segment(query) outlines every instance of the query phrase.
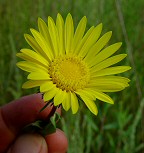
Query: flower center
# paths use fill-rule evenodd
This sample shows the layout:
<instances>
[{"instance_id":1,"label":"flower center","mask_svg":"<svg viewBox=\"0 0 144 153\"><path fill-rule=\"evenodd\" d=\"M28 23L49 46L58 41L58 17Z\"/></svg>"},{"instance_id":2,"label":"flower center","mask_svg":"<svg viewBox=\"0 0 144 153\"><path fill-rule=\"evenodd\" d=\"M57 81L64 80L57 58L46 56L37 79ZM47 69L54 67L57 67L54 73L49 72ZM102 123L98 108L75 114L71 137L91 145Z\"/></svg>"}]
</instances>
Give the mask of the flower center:
<instances>
[{"instance_id":1,"label":"flower center","mask_svg":"<svg viewBox=\"0 0 144 153\"><path fill-rule=\"evenodd\" d=\"M71 91L75 91L75 90L84 88L87 84L89 80L90 76L89 74L89 70L86 64L80 58L72 56L65 56L61 57L58 57L53 60L50 65L49 69L49 73L51 77L54 84L56 84L57 87L63 89L61 90Z\"/></svg>"}]
</instances>

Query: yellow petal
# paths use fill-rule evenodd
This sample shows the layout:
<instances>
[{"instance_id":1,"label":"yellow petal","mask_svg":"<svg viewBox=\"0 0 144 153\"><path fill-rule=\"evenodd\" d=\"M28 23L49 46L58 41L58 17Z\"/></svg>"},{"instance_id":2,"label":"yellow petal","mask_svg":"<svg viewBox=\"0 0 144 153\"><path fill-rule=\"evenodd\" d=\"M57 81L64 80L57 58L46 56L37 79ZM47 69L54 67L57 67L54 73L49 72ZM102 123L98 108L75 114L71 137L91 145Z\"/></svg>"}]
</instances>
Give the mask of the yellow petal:
<instances>
[{"instance_id":1,"label":"yellow petal","mask_svg":"<svg viewBox=\"0 0 144 153\"><path fill-rule=\"evenodd\" d=\"M71 97L70 92L66 92L65 99L62 103L63 108L67 111L70 109L71 103Z\"/></svg>"},{"instance_id":2,"label":"yellow petal","mask_svg":"<svg viewBox=\"0 0 144 153\"><path fill-rule=\"evenodd\" d=\"M56 88L53 88L47 92L45 93L44 94L44 98L43 96L44 100L44 101L48 101L52 99L57 93L58 92L58 88L54 87Z\"/></svg>"},{"instance_id":3,"label":"yellow petal","mask_svg":"<svg viewBox=\"0 0 144 153\"><path fill-rule=\"evenodd\" d=\"M29 49L21 49L20 51L23 53L17 53L16 55L21 58L28 61L38 64L39 64L45 67L48 67L49 64L47 60L40 55L33 51Z\"/></svg>"},{"instance_id":4,"label":"yellow petal","mask_svg":"<svg viewBox=\"0 0 144 153\"><path fill-rule=\"evenodd\" d=\"M59 54L61 55L65 54L64 43L64 22L62 16L58 13L56 21L56 25L58 33L59 39L59 44L58 42L59 50Z\"/></svg>"},{"instance_id":5,"label":"yellow petal","mask_svg":"<svg viewBox=\"0 0 144 153\"><path fill-rule=\"evenodd\" d=\"M50 37L51 39L52 47L54 51L55 52L53 52L56 57L59 53L58 42L58 33L57 28L52 18L49 16L48 19L48 25Z\"/></svg>"},{"instance_id":6,"label":"yellow petal","mask_svg":"<svg viewBox=\"0 0 144 153\"><path fill-rule=\"evenodd\" d=\"M85 61L90 64L93 63L93 60L90 59L93 59L94 56L99 53L102 48L107 44L110 39L112 35L112 31L105 33L92 47L89 51L86 57L85 56Z\"/></svg>"},{"instance_id":7,"label":"yellow petal","mask_svg":"<svg viewBox=\"0 0 144 153\"><path fill-rule=\"evenodd\" d=\"M81 96L82 99L91 112L96 115L98 114L98 110L96 106L96 105L93 100L91 100L84 96Z\"/></svg>"},{"instance_id":8,"label":"yellow petal","mask_svg":"<svg viewBox=\"0 0 144 153\"><path fill-rule=\"evenodd\" d=\"M98 71L108 67L117 63L124 59L127 55L128 54L120 54L109 58L98 64L94 66L90 69L90 72L95 72L96 73Z\"/></svg>"},{"instance_id":9,"label":"yellow petal","mask_svg":"<svg viewBox=\"0 0 144 153\"><path fill-rule=\"evenodd\" d=\"M127 83L131 81L128 79L129 78L118 76L101 76L99 77L95 77L94 79L92 78L89 83L96 83L94 84L100 83L98 84L103 83L104 83L107 82L105 83L112 82L116 82L123 83Z\"/></svg>"},{"instance_id":10,"label":"yellow petal","mask_svg":"<svg viewBox=\"0 0 144 153\"><path fill-rule=\"evenodd\" d=\"M122 73L131 69L131 67L127 66L114 66L116 67L112 67L100 70L101 71L96 71L98 72L91 75L94 77L109 75Z\"/></svg>"},{"instance_id":11,"label":"yellow petal","mask_svg":"<svg viewBox=\"0 0 144 153\"><path fill-rule=\"evenodd\" d=\"M88 99L92 100L96 100L94 93L89 90L88 92L88 89L84 88L86 89L80 89L74 92L77 94L81 96L87 97Z\"/></svg>"},{"instance_id":12,"label":"yellow petal","mask_svg":"<svg viewBox=\"0 0 144 153\"><path fill-rule=\"evenodd\" d=\"M115 84L100 84L102 85L98 85L94 86L93 85L89 86L91 85L87 86L94 89L94 90L98 90L102 92L117 92L122 90L126 88L122 86L120 86L117 84L113 85Z\"/></svg>"},{"instance_id":13,"label":"yellow petal","mask_svg":"<svg viewBox=\"0 0 144 153\"><path fill-rule=\"evenodd\" d=\"M76 29L76 31L74 35L73 43L72 50L76 50L75 49L82 38L84 34L86 26L87 20L86 16L84 16L80 21Z\"/></svg>"},{"instance_id":14,"label":"yellow petal","mask_svg":"<svg viewBox=\"0 0 144 153\"><path fill-rule=\"evenodd\" d=\"M52 81L48 81L44 82L43 84L41 84L40 88L40 92L46 92L50 90L55 87L56 87L55 83L54 85Z\"/></svg>"},{"instance_id":15,"label":"yellow petal","mask_svg":"<svg viewBox=\"0 0 144 153\"><path fill-rule=\"evenodd\" d=\"M19 61L21 62L17 62L16 65L23 70L29 72L33 72L39 70L43 70L47 72L49 70L44 67L38 64L35 64L31 62L25 61Z\"/></svg>"},{"instance_id":16,"label":"yellow petal","mask_svg":"<svg viewBox=\"0 0 144 153\"><path fill-rule=\"evenodd\" d=\"M39 86L45 82L46 81L41 80L37 81L38 80L30 80L26 82L25 82L22 87L23 88L27 89L30 88L36 87Z\"/></svg>"},{"instance_id":17,"label":"yellow petal","mask_svg":"<svg viewBox=\"0 0 144 153\"><path fill-rule=\"evenodd\" d=\"M103 49L100 53L95 56L95 58L92 58L94 59L89 62L88 63L89 66L92 66L97 64L109 57L113 54L119 49L122 44L121 42L117 43L116 43L107 47L108 48Z\"/></svg>"},{"instance_id":18,"label":"yellow petal","mask_svg":"<svg viewBox=\"0 0 144 153\"><path fill-rule=\"evenodd\" d=\"M95 95L97 98L98 99L104 102L111 103L109 104L114 104L114 101L107 95L102 92L98 91L95 91Z\"/></svg>"},{"instance_id":19,"label":"yellow petal","mask_svg":"<svg viewBox=\"0 0 144 153\"><path fill-rule=\"evenodd\" d=\"M52 46L50 36L47 25L46 24L41 18L38 18L38 27L40 32L45 39L51 49L52 49Z\"/></svg>"},{"instance_id":20,"label":"yellow petal","mask_svg":"<svg viewBox=\"0 0 144 153\"><path fill-rule=\"evenodd\" d=\"M73 114L77 113L79 106L78 99L75 94L76 93L71 93L71 106L72 112Z\"/></svg>"},{"instance_id":21,"label":"yellow petal","mask_svg":"<svg viewBox=\"0 0 144 153\"><path fill-rule=\"evenodd\" d=\"M28 34L24 34L25 39L27 42L35 51L43 56L43 52L41 48L36 41L32 36Z\"/></svg>"},{"instance_id":22,"label":"yellow petal","mask_svg":"<svg viewBox=\"0 0 144 153\"><path fill-rule=\"evenodd\" d=\"M54 105L56 106L64 102L62 101L65 101L66 91L62 91L60 88L59 90L54 98Z\"/></svg>"},{"instance_id":23,"label":"yellow petal","mask_svg":"<svg viewBox=\"0 0 144 153\"><path fill-rule=\"evenodd\" d=\"M28 76L27 78L33 80L50 80L51 79L48 73L43 71L38 71L36 72L31 72Z\"/></svg>"},{"instance_id":24,"label":"yellow petal","mask_svg":"<svg viewBox=\"0 0 144 153\"><path fill-rule=\"evenodd\" d=\"M93 31L94 30L94 26L92 26L87 32L81 40L80 42L77 46L74 51L73 51L75 55L79 55L78 54L80 50L83 46L84 44L87 40Z\"/></svg>"},{"instance_id":25,"label":"yellow petal","mask_svg":"<svg viewBox=\"0 0 144 153\"><path fill-rule=\"evenodd\" d=\"M48 61L52 61L52 60L54 56L50 46L49 45L42 35L37 31L33 29L30 29L32 34L33 34L34 37L37 42L42 49L43 53L43 55L46 59L47 58Z\"/></svg>"},{"instance_id":26,"label":"yellow petal","mask_svg":"<svg viewBox=\"0 0 144 153\"><path fill-rule=\"evenodd\" d=\"M101 81L98 82L98 80L95 80L95 82L88 83L90 84L86 87L93 88L99 90L103 92L115 92L120 91L129 86L127 82L117 82L113 81L105 80L102 82L103 81L99 82Z\"/></svg>"},{"instance_id":27,"label":"yellow petal","mask_svg":"<svg viewBox=\"0 0 144 153\"><path fill-rule=\"evenodd\" d=\"M97 41L101 33L102 29L102 24L99 24L99 25L95 27L93 31L88 38L84 44L82 48L79 52L78 56L82 57L86 57L85 56L94 43Z\"/></svg>"},{"instance_id":28,"label":"yellow petal","mask_svg":"<svg viewBox=\"0 0 144 153\"><path fill-rule=\"evenodd\" d=\"M71 14L69 13L66 18L65 25L65 45L66 53L67 53L71 52L72 46L73 37L74 33L74 29L73 20Z\"/></svg>"}]
</instances>

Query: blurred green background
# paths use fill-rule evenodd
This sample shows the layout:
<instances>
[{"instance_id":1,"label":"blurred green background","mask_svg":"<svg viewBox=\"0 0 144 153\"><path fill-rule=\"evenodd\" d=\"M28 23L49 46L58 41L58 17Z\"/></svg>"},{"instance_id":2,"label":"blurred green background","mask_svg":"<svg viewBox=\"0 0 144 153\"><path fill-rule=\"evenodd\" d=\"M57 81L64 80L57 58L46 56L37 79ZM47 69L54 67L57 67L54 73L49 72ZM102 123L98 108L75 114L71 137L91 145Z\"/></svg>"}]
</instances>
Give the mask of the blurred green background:
<instances>
[{"instance_id":1,"label":"blurred green background","mask_svg":"<svg viewBox=\"0 0 144 153\"><path fill-rule=\"evenodd\" d=\"M37 90L24 90L20 88L26 79L26 74L15 66L18 59L17 59L15 55L20 49L28 46L24 39L23 34L26 33L30 33L29 29L32 27L37 29L37 18L40 17L47 21L47 16L51 16L55 19L58 12L65 18L69 11L73 16L73 18L76 25L83 16L87 16L88 20L87 28L93 25L96 25L101 22L103 23L103 33L111 30L113 31L113 35L109 43L110 44L115 42L122 41L123 45L118 52L121 53L125 53L129 54L123 64L132 66L132 70L128 71L124 75L131 79L130 86L121 92L111 94L111 96L115 101L115 105L110 105L97 100L99 112L98 116L94 116L84 105L81 105L80 110L76 115L72 115L71 111L67 112L63 112L63 118L60 126L65 132L69 140L69 148L68 153L144 153L144 121L143 117L144 113L143 109L144 107L144 99L143 95L144 89L144 17L144 1L142 0L85 0L12 0L0 0L0 105L5 104L12 100L28 94L34 93Z\"/></svg>"}]
</instances>

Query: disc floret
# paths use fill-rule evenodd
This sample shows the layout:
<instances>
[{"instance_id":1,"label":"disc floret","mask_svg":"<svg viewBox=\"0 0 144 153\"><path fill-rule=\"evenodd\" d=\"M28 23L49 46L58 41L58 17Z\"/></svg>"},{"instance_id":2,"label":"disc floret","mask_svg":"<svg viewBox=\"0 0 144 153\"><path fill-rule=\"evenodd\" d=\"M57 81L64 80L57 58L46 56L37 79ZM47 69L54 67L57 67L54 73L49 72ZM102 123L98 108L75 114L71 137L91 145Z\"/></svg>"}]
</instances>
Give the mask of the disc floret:
<instances>
[{"instance_id":1,"label":"disc floret","mask_svg":"<svg viewBox=\"0 0 144 153\"><path fill-rule=\"evenodd\" d=\"M77 57L73 56L62 56L64 57L58 56L60 57L55 58L51 63L49 67L49 73L51 77L54 84L56 84L57 87L63 89L61 90L72 91L76 91L78 89L82 89L88 84L90 75L89 74L89 70L86 64L83 60Z\"/></svg>"}]
</instances>

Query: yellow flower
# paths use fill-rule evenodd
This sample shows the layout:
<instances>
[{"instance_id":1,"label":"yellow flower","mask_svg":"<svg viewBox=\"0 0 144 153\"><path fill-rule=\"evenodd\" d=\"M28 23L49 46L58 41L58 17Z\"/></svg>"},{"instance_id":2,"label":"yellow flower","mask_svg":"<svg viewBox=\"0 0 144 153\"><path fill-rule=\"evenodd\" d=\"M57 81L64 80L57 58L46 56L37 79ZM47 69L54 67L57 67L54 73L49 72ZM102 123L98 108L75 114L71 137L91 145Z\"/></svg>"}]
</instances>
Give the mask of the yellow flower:
<instances>
[{"instance_id":1,"label":"yellow flower","mask_svg":"<svg viewBox=\"0 0 144 153\"><path fill-rule=\"evenodd\" d=\"M60 14L58 14L56 20L56 24L51 17L48 17L48 27L46 24L40 17L38 20L38 27L39 31L33 30L35 29L30 29L33 37L29 34L25 34L25 38L28 43L33 49L21 49L20 53L17 53L17 56L25 60L17 63L17 66L23 70L30 73L27 78L29 80L23 84L23 88L30 88L40 86L40 92L44 93L44 101L48 101L53 99L54 105L57 106L61 104L66 111L71 108L74 115L77 112L79 107L79 103L78 98L79 98L84 102L91 112L97 115L98 111L95 102L96 99L112 104L115 102L104 92L116 92L124 89L124 88L129 86L128 82L131 81L127 78L123 77L114 75L127 71L131 68L128 66L111 66L119 62L124 59L128 55L124 54L115 55L111 57L120 47L123 44L120 42L116 43L104 48L110 39L112 34L111 30L100 37L102 29L102 24L97 25L96 27L92 26L87 32L85 32L87 20L85 16L81 19L75 31L74 30L73 20L71 14L67 15L65 22Z\"/></svg>"}]
</instances>

